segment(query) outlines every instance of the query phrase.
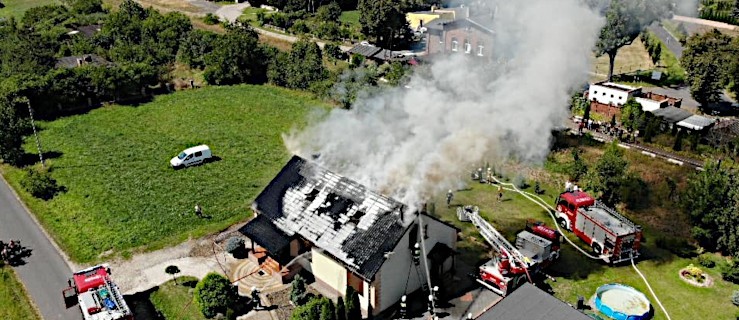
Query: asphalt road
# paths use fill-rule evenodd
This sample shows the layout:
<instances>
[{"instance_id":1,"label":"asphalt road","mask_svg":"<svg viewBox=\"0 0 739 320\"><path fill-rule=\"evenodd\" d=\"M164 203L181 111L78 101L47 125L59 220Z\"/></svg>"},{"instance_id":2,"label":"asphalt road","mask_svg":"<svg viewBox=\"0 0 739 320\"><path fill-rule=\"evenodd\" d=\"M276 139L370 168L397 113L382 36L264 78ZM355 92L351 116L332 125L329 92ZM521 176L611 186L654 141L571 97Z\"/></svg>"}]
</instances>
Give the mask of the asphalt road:
<instances>
[{"instance_id":1,"label":"asphalt road","mask_svg":"<svg viewBox=\"0 0 739 320\"><path fill-rule=\"evenodd\" d=\"M675 38L661 25L657 23L654 23L647 28L656 35L668 48L675 56L678 60L682 57L682 53L684 49L682 45L679 40Z\"/></svg>"},{"instance_id":2,"label":"asphalt road","mask_svg":"<svg viewBox=\"0 0 739 320\"><path fill-rule=\"evenodd\" d=\"M43 318L48 320L57 319L79 320L83 317L78 307L73 307L69 309L65 309L62 298L62 291L67 285L67 280L71 275L70 268L26 210L17 199L4 180L0 178L0 239L7 242L10 238L20 240L23 246L32 250L31 256L25 259L25 264L14 267L35 303L39 308Z\"/></svg>"}]
</instances>

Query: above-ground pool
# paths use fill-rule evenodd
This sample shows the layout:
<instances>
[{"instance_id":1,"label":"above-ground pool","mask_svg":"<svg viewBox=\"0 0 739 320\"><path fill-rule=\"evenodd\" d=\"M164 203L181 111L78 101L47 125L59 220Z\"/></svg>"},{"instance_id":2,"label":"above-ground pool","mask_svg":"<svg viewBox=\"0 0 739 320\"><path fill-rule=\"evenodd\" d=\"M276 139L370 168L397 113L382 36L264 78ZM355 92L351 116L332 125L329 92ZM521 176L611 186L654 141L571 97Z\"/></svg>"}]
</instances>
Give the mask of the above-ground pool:
<instances>
[{"instance_id":1,"label":"above-ground pool","mask_svg":"<svg viewBox=\"0 0 739 320\"><path fill-rule=\"evenodd\" d=\"M636 320L649 319L651 315L650 313L651 307L650 303L644 294L631 287L619 284L607 284L598 288L595 295L595 305L598 310L605 315L613 319L620 320Z\"/></svg>"}]
</instances>

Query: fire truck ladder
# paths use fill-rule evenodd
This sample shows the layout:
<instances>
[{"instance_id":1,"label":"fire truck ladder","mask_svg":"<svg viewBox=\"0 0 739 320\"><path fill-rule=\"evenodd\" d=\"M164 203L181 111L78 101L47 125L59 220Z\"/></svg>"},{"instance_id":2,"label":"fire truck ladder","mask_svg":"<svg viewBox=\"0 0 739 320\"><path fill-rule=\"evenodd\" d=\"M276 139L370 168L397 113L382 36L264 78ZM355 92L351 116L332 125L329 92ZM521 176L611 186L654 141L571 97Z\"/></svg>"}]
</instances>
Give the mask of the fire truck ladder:
<instances>
[{"instance_id":1,"label":"fire truck ladder","mask_svg":"<svg viewBox=\"0 0 739 320\"><path fill-rule=\"evenodd\" d=\"M123 297L120 296L120 293L117 288L111 281L108 277L105 277L105 285L106 289L111 297L112 297L116 305L116 309L126 311L123 307L123 304L121 304L121 301L123 301Z\"/></svg>"},{"instance_id":2,"label":"fire truck ladder","mask_svg":"<svg viewBox=\"0 0 739 320\"><path fill-rule=\"evenodd\" d=\"M473 224L476 226L480 233L486 240L490 244L495 247L500 249L504 255L505 254L509 257L512 266L516 266L518 263L525 271L529 282L533 282L528 270L529 265L525 262L530 260L524 256L493 227L490 223L485 220L476 212L469 212L468 216Z\"/></svg>"},{"instance_id":3,"label":"fire truck ladder","mask_svg":"<svg viewBox=\"0 0 739 320\"><path fill-rule=\"evenodd\" d=\"M615 210L609 207L600 201L595 200L595 206L605 211L625 225L639 229L640 229L640 227L632 222L632 221L622 215Z\"/></svg>"}]
</instances>

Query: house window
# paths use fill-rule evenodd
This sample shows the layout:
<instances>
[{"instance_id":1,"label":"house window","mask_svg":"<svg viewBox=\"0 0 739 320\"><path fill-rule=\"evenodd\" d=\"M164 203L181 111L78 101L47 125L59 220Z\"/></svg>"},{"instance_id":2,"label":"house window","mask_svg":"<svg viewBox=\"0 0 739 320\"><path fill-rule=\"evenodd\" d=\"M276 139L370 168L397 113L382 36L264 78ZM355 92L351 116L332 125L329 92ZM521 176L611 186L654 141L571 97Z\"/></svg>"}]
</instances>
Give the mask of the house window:
<instances>
[{"instance_id":1,"label":"house window","mask_svg":"<svg viewBox=\"0 0 739 320\"><path fill-rule=\"evenodd\" d=\"M469 41L470 40L465 39L464 44L465 53L467 54L471 53L471 45Z\"/></svg>"},{"instance_id":2,"label":"house window","mask_svg":"<svg viewBox=\"0 0 739 320\"><path fill-rule=\"evenodd\" d=\"M484 46L482 42L478 42L477 49L477 55L479 56L483 56L483 54Z\"/></svg>"},{"instance_id":3,"label":"house window","mask_svg":"<svg viewBox=\"0 0 739 320\"><path fill-rule=\"evenodd\" d=\"M594 91L594 94L597 94L597 91Z\"/></svg>"},{"instance_id":4,"label":"house window","mask_svg":"<svg viewBox=\"0 0 739 320\"><path fill-rule=\"evenodd\" d=\"M456 38L452 38L451 50L454 52L457 52L458 50L458 42Z\"/></svg>"},{"instance_id":5,"label":"house window","mask_svg":"<svg viewBox=\"0 0 739 320\"><path fill-rule=\"evenodd\" d=\"M615 97L613 96L615 95L611 94L611 98Z\"/></svg>"}]
</instances>

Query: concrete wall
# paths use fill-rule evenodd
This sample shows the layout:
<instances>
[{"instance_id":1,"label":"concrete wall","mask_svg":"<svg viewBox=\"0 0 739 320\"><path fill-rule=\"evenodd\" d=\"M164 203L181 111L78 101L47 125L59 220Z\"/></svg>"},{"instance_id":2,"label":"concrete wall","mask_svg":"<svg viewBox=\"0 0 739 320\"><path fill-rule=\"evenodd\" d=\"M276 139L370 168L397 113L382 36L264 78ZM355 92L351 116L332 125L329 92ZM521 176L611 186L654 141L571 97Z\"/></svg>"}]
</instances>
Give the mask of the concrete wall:
<instances>
[{"instance_id":1,"label":"concrete wall","mask_svg":"<svg viewBox=\"0 0 739 320\"><path fill-rule=\"evenodd\" d=\"M393 253L380 270L376 278L376 282L380 284L379 291L381 292L378 304L373 311L377 313L390 307L399 301L403 294L409 294L419 289L423 283L426 283L426 263L430 263L424 256L421 260L420 268L421 274L420 280L415 266L412 261L412 253L409 247L411 227L409 229L394 249ZM456 229L450 227L438 221L422 215L422 221L423 225L428 225L428 234L429 238L425 240L426 254L432 249L437 242L443 243L456 251L457 233ZM449 271L452 265L450 257L444 267L444 271ZM418 242L423 232L423 227L421 226L418 233Z\"/></svg>"},{"instance_id":2,"label":"concrete wall","mask_svg":"<svg viewBox=\"0 0 739 320\"><path fill-rule=\"evenodd\" d=\"M321 253L316 247L312 248L312 258L311 267L313 274L317 281L320 281L326 284L342 295L345 295L347 284L347 270L342 265L335 261L330 257Z\"/></svg>"},{"instance_id":3,"label":"concrete wall","mask_svg":"<svg viewBox=\"0 0 739 320\"><path fill-rule=\"evenodd\" d=\"M630 96L631 97L640 92L640 90L624 86L623 87L615 84L609 83L604 83L603 85L599 84L593 84L589 86L588 97L591 101L594 99L598 102L604 104L624 105Z\"/></svg>"},{"instance_id":4,"label":"concrete wall","mask_svg":"<svg viewBox=\"0 0 739 320\"><path fill-rule=\"evenodd\" d=\"M634 99L641 104L643 112L644 111L653 111L668 106L668 101L666 100L661 101L657 101L645 98L638 97Z\"/></svg>"}]
</instances>

